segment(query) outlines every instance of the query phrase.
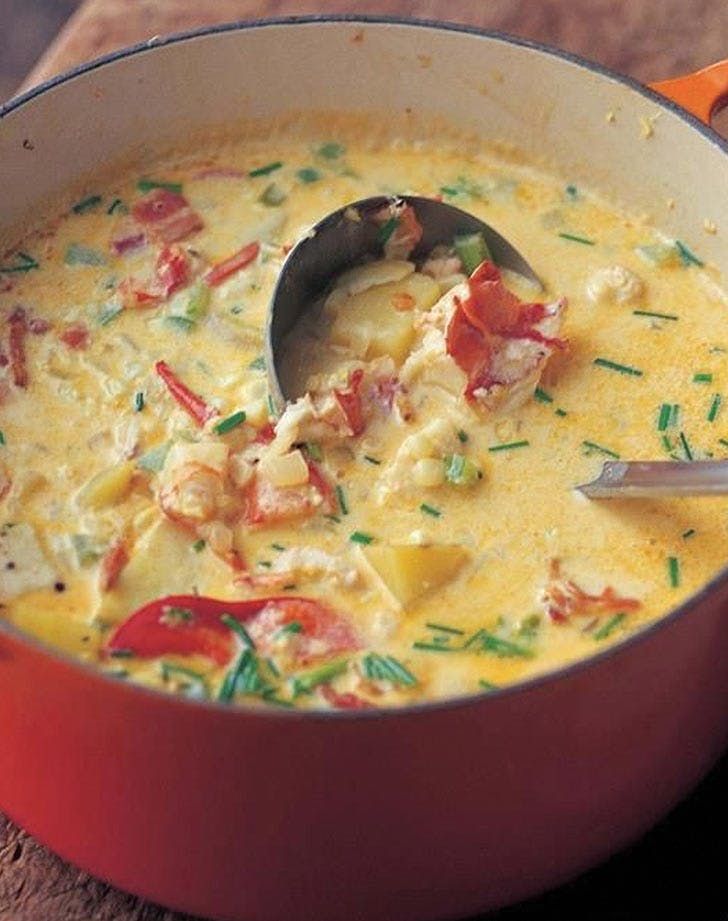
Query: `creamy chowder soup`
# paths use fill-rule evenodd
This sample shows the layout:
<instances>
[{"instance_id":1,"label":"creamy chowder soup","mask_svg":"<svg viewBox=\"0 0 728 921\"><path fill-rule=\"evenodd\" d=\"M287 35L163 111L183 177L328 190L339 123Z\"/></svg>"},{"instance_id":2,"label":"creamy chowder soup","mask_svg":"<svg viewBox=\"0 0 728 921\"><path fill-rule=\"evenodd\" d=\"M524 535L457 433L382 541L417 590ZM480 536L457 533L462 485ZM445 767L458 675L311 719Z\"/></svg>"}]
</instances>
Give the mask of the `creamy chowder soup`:
<instances>
[{"instance_id":1,"label":"creamy chowder soup","mask_svg":"<svg viewBox=\"0 0 728 921\"><path fill-rule=\"evenodd\" d=\"M324 121L317 131L271 132L175 156L89 184L78 198L6 248L0 262L0 497L0 602L6 620L122 680L227 703L312 708L384 707L492 690L594 654L662 617L726 564L726 501L718 499L590 502L574 490L610 459L696 459L728 457L726 296L695 242L673 240L583 188L513 158L455 142L384 140ZM298 399L280 412L269 397L261 346L270 294L287 252L327 212L376 193L393 197L378 219L382 257L339 276L288 340L285 380ZM405 193L442 198L486 220L520 249L545 283L542 292L493 265L482 238L458 238L412 260L419 233L417 214L395 199Z\"/></svg>"}]
</instances>

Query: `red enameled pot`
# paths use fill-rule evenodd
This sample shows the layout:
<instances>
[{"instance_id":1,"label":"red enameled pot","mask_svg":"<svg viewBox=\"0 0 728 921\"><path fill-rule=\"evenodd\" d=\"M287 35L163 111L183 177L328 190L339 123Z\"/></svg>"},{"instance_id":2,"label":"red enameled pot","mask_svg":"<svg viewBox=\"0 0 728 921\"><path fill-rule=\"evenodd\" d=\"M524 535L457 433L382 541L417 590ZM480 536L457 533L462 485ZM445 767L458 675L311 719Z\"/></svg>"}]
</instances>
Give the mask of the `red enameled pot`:
<instances>
[{"instance_id":1,"label":"red enameled pot","mask_svg":"<svg viewBox=\"0 0 728 921\"><path fill-rule=\"evenodd\" d=\"M572 877L638 837L692 788L724 749L728 733L728 569L667 618L619 647L545 677L491 694L393 711L308 713L237 709L174 698L109 679L0 623L0 808L68 860L124 888L169 906L230 921L347 921L376 918L410 921L462 916L523 898ZM535 156L547 152L557 169L651 215L665 231L699 243L701 253L728 274L728 252L720 235L728 216L728 147L699 120L652 91L569 55L506 37L438 24L327 18L237 25L146 43L66 74L0 108L0 212L3 227L15 226L47 199L129 148L158 145L240 117L270 115L297 108L364 110L380 107L407 120L412 112L440 117L486 138L511 141ZM728 62L668 86L666 90L705 121L728 92ZM705 218L719 226L718 236L702 235Z\"/></svg>"}]
</instances>

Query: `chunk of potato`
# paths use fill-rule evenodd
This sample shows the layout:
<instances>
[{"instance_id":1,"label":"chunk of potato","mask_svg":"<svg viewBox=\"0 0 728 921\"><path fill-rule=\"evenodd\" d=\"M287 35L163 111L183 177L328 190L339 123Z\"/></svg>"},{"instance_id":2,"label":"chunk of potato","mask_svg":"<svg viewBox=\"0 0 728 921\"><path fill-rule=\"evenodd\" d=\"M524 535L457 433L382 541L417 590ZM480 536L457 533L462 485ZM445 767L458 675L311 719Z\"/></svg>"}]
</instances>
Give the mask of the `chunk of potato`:
<instances>
[{"instance_id":1,"label":"chunk of potato","mask_svg":"<svg viewBox=\"0 0 728 921\"><path fill-rule=\"evenodd\" d=\"M349 348L359 359L368 360L389 355L398 364L402 363L408 355L414 340L413 309L427 310L438 300L440 293L437 283L428 276L416 272L400 280L374 286L344 299L340 297L330 298L326 305L326 312L333 315L330 336L332 343ZM412 309L403 309L409 303Z\"/></svg>"},{"instance_id":2,"label":"chunk of potato","mask_svg":"<svg viewBox=\"0 0 728 921\"><path fill-rule=\"evenodd\" d=\"M77 504L83 508L99 509L103 507L112 505L125 496L130 487L135 467L133 462L128 461L109 468L95 475L82 487L77 496Z\"/></svg>"},{"instance_id":3,"label":"chunk of potato","mask_svg":"<svg viewBox=\"0 0 728 921\"><path fill-rule=\"evenodd\" d=\"M57 577L49 564L32 526L25 523L4 526L0 531L0 600L4 601L27 592L52 587Z\"/></svg>"},{"instance_id":4,"label":"chunk of potato","mask_svg":"<svg viewBox=\"0 0 728 921\"><path fill-rule=\"evenodd\" d=\"M419 597L451 580L467 560L468 555L465 549L456 545L433 545L425 546L412 544L386 545L375 544L361 548L361 552L368 565L394 599L401 605L405 607Z\"/></svg>"},{"instance_id":5,"label":"chunk of potato","mask_svg":"<svg viewBox=\"0 0 728 921\"><path fill-rule=\"evenodd\" d=\"M360 293L372 287L391 282L398 282L413 273L415 269L414 263L403 260L380 260L357 266L341 274L336 280L335 289L342 292L347 296L352 296Z\"/></svg>"}]
</instances>

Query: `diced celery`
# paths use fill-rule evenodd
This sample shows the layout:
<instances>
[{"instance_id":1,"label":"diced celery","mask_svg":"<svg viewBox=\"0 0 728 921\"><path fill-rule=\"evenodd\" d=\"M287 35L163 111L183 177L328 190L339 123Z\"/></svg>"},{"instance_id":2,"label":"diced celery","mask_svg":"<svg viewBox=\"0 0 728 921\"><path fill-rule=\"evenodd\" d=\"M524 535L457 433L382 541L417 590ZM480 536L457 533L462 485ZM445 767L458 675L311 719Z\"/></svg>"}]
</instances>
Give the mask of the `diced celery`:
<instances>
[{"instance_id":1,"label":"diced celery","mask_svg":"<svg viewBox=\"0 0 728 921\"><path fill-rule=\"evenodd\" d=\"M266 188L261 195L260 200L262 203L273 207L281 205L285 200L287 196L285 192L275 183L271 183Z\"/></svg>"},{"instance_id":2,"label":"diced celery","mask_svg":"<svg viewBox=\"0 0 728 921\"><path fill-rule=\"evenodd\" d=\"M445 476L448 481L454 485L459 486L471 486L478 482L482 477L482 472L473 462L463 455L459 454L448 455L444 458L445 470Z\"/></svg>"},{"instance_id":3,"label":"diced celery","mask_svg":"<svg viewBox=\"0 0 728 921\"><path fill-rule=\"evenodd\" d=\"M454 239L454 247L457 254L461 260L464 268L467 274L471 274L480 263L487 259L489 260L492 258L482 232L479 231L472 234L457 235Z\"/></svg>"}]
</instances>

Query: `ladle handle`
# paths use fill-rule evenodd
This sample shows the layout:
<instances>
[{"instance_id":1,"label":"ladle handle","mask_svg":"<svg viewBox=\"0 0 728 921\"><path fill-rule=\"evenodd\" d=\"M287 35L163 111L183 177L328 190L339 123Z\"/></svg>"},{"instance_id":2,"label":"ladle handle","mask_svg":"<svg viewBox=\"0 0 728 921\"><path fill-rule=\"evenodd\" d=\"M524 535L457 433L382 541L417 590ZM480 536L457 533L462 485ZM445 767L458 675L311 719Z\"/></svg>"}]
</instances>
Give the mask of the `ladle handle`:
<instances>
[{"instance_id":1,"label":"ladle handle","mask_svg":"<svg viewBox=\"0 0 728 921\"><path fill-rule=\"evenodd\" d=\"M710 125L712 117L728 103L728 58L695 72L682 76L649 84L650 88L676 103L705 123Z\"/></svg>"},{"instance_id":2,"label":"ladle handle","mask_svg":"<svg viewBox=\"0 0 728 921\"><path fill-rule=\"evenodd\" d=\"M645 462L630 462L614 461L604 463L601 475L593 481L576 488L590 498L645 498L728 495L728 461L673 462L669 461Z\"/></svg>"}]
</instances>

